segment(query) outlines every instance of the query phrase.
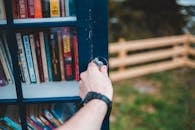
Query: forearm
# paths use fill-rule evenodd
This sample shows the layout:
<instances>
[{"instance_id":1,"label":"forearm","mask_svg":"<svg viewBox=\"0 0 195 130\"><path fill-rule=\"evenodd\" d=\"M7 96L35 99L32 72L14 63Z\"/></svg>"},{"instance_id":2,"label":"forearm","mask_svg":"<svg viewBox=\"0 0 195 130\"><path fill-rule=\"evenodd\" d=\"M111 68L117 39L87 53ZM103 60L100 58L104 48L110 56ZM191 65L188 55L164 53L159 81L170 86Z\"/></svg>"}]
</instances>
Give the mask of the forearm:
<instances>
[{"instance_id":1,"label":"forearm","mask_svg":"<svg viewBox=\"0 0 195 130\"><path fill-rule=\"evenodd\" d=\"M69 120L63 125L56 130L100 130L100 127L105 116L107 111L107 104L100 100L94 99L89 102L83 107Z\"/></svg>"}]
</instances>

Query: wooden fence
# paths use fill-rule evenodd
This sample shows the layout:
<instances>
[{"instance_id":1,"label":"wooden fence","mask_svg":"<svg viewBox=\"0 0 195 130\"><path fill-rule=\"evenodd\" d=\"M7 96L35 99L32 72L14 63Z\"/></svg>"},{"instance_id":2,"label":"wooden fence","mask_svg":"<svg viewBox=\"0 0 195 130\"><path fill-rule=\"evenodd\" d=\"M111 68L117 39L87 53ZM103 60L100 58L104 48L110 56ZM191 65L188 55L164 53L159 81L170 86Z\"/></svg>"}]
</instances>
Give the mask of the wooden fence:
<instances>
[{"instance_id":1,"label":"wooden fence","mask_svg":"<svg viewBox=\"0 0 195 130\"><path fill-rule=\"evenodd\" d=\"M117 81L129 78L141 76L147 74L163 71L177 68L182 67L190 67L195 68L195 59L194 61L195 53L195 36L194 36L190 34L187 34L178 36L173 36L158 38L154 38L143 40L125 41L124 39L120 39L119 42L115 43L110 43L109 46L109 56L110 54L109 62L109 66L111 70L110 73L110 77L112 81Z\"/></svg>"}]
</instances>

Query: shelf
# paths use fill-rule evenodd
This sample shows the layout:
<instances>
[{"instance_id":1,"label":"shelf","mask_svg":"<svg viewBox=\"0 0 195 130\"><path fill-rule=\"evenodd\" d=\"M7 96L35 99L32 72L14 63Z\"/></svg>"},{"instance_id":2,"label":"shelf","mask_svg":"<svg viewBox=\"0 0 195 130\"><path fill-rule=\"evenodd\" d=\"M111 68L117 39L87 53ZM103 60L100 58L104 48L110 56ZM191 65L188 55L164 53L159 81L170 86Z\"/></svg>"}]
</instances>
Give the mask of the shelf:
<instances>
[{"instance_id":1,"label":"shelf","mask_svg":"<svg viewBox=\"0 0 195 130\"><path fill-rule=\"evenodd\" d=\"M24 99L38 99L40 100L46 98L63 98L74 97L78 97L79 95L79 86L77 81L63 81L61 82L51 82L36 84L24 85L24 84L22 85L23 95Z\"/></svg>"},{"instance_id":2,"label":"shelf","mask_svg":"<svg viewBox=\"0 0 195 130\"><path fill-rule=\"evenodd\" d=\"M34 18L22 19L14 19L14 24L20 24L35 23L43 23L58 22L72 22L70 21L74 22L78 20L77 19L76 17L57 17L55 18L36 18L38 19Z\"/></svg>"},{"instance_id":3,"label":"shelf","mask_svg":"<svg viewBox=\"0 0 195 130\"><path fill-rule=\"evenodd\" d=\"M11 84L13 85L9 85L2 87L0 87L0 100L4 100L5 98L5 100L12 99L17 99L16 91L15 86L16 85Z\"/></svg>"},{"instance_id":4,"label":"shelf","mask_svg":"<svg viewBox=\"0 0 195 130\"><path fill-rule=\"evenodd\" d=\"M7 20L0 20L0 25L6 25L7 24Z\"/></svg>"}]
</instances>

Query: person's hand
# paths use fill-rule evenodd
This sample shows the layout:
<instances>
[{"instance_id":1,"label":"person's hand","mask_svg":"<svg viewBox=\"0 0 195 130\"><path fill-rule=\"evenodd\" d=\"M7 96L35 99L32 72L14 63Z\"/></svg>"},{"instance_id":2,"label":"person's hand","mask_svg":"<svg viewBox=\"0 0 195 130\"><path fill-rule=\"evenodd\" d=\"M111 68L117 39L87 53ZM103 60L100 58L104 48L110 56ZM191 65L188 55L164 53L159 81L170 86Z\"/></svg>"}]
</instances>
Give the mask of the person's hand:
<instances>
[{"instance_id":1,"label":"person's hand","mask_svg":"<svg viewBox=\"0 0 195 130\"><path fill-rule=\"evenodd\" d=\"M113 89L111 81L108 76L107 68L108 67L104 65L100 67L100 70L95 63L91 62L90 62L86 71L82 72L80 75L81 80L79 81L80 87L80 96L83 100L87 94L87 93L91 91L100 93L106 96L112 101L113 93Z\"/></svg>"}]
</instances>

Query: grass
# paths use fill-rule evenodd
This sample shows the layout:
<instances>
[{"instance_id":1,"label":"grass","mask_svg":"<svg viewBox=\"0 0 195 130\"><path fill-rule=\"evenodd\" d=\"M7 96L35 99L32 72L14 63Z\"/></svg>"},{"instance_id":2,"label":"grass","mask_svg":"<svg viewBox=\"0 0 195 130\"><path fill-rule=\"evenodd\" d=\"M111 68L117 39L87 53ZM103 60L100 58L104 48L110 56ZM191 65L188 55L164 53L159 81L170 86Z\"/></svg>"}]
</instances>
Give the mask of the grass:
<instances>
[{"instance_id":1,"label":"grass","mask_svg":"<svg viewBox=\"0 0 195 130\"><path fill-rule=\"evenodd\" d=\"M164 72L153 74L146 76L114 83L114 92L113 108L110 119L110 124L111 130L189 130L193 129L191 112L189 108L193 110L190 105L193 101L192 98L193 92L190 90L192 87L187 82L189 82L189 78L193 79L192 75L195 75L195 71L187 70L176 70Z\"/></svg>"}]
</instances>

